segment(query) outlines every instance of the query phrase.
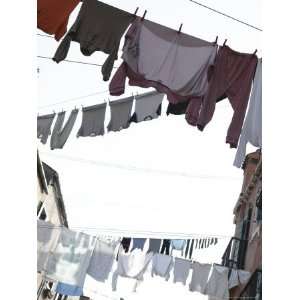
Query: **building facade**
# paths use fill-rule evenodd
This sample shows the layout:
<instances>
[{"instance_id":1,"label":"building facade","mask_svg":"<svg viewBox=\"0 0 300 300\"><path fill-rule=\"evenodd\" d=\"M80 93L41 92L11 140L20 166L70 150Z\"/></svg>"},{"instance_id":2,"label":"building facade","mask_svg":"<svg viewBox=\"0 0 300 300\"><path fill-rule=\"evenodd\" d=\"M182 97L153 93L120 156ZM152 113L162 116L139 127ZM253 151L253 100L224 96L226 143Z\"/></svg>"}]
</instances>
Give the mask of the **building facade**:
<instances>
[{"instance_id":1,"label":"building facade","mask_svg":"<svg viewBox=\"0 0 300 300\"><path fill-rule=\"evenodd\" d=\"M223 265L233 268L241 269L251 272L251 277L247 283L231 289L230 296L233 299L248 299L251 297L256 300L262 300L262 294L261 292L262 288L262 163L261 150L248 154L243 165L244 177L242 189L237 202L234 208L234 222L236 226L234 235L228 245L223 257Z\"/></svg>"}]
</instances>

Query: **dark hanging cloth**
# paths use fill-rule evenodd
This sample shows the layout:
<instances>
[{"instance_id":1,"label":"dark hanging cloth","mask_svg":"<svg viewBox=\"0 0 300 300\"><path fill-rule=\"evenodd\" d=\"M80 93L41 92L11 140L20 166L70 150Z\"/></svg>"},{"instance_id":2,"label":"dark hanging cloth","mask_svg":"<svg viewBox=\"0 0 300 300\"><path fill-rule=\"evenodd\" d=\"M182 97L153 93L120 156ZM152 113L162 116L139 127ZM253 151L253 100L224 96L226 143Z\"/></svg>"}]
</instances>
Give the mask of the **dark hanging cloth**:
<instances>
[{"instance_id":1,"label":"dark hanging cloth","mask_svg":"<svg viewBox=\"0 0 300 300\"><path fill-rule=\"evenodd\" d=\"M151 91L153 92L146 93L135 97L135 111L132 117L131 118L131 122L136 122L136 123L140 122L154 119L161 115L161 107L164 94L156 92L157 91Z\"/></svg>"},{"instance_id":2,"label":"dark hanging cloth","mask_svg":"<svg viewBox=\"0 0 300 300\"><path fill-rule=\"evenodd\" d=\"M187 258L189 250L189 248L191 240L189 239L188 239L186 244L185 253L185 258Z\"/></svg>"},{"instance_id":3,"label":"dark hanging cloth","mask_svg":"<svg viewBox=\"0 0 300 300\"><path fill-rule=\"evenodd\" d=\"M130 97L125 98L115 101L110 102L111 114L111 119L108 125L108 131L120 131L120 130L128 128L130 125L130 121L131 113L133 102L134 97L130 95Z\"/></svg>"},{"instance_id":4,"label":"dark hanging cloth","mask_svg":"<svg viewBox=\"0 0 300 300\"><path fill-rule=\"evenodd\" d=\"M131 251L133 251L135 249L139 249L143 250L145 242L146 242L146 238L133 238L133 245Z\"/></svg>"},{"instance_id":5,"label":"dark hanging cloth","mask_svg":"<svg viewBox=\"0 0 300 300\"><path fill-rule=\"evenodd\" d=\"M88 56L92 55L96 51L101 51L109 55L101 69L104 81L109 80L114 62L118 57L118 52L120 40L130 23L135 19L134 15L109 5L96 0L84 0L76 20L60 44L53 58L53 60L58 63L66 58L72 41L78 42L80 45L80 49L83 55Z\"/></svg>"},{"instance_id":6,"label":"dark hanging cloth","mask_svg":"<svg viewBox=\"0 0 300 300\"><path fill-rule=\"evenodd\" d=\"M192 257L193 250L194 246L194 239L192 239L190 248L189 253L189 259L193 258Z\"/></svg>"},{"instance_id":7,"label":"dark hanging cloth","mask_svg":"<svg viewBox=\"0 0 300 300\"><path fill-rule=\"evenodd\" d=\"M37 119L37 138L40 139L41 143L46 144L48 139L49 135L51 135L51 128L53 121L55 117L55 113L46 115L38 116Z\"/></svg>"},{"instance_id":8,"label":"dark hanging cloth","mask_svg":"<svg viewBox=\"0 0 300 300\"><path fill-rule=\"evenodd\" d=\"M126 254L129 250L131 241L131 238L125 237L124 236L121 242L121 244Z\"/></svg>"},{"instance_id":9,"label":"dark hanging cloth","mask_svg":"<svg viewBox=\"0 0 300 300\"><path fill-rule=\"evenodd\" d=\"M72 130L78 114L78 109L73 109L64 127L63 126L64 119L65 117L65 113L64 111L59 113L58 114L51 137L50 144L51 149L62 149L68 138Z\"/></svg>"},{"instance_id":10,"label":"dark hanging cloth","mask_svg":"<svg viewBox=\"0 0 300 300\"><path fill-rule=\"evenodd\" d=\"M237 52L226 46L221 46L217 54L213 74L209 84L208 90L203 99L197 120L197 128L202 131L212 118L215 110L215 105L218 98L225 94L228 98L234 112L230 125L227 132L226 143L230 144L230 147L236 148L239 138L247 107L250 92L258 60L256 55Z\"/></svg>"},{"instance_id":11,"label":"dark hanging cloth","mask_svg":"<svg viewBox=\"0 0 300 300\"><path fill-rule=\"evenodd\" d=\"M167 113L167 115L171 114L176 115L181 115L186 113L186 110L189 103L189 101L184 101L186 102L175 103L177 104L171 103L168 104L166 115Z\"/></svg>"},{"instance_id":12,"label":"dark hanging cloth","mask_svg":"<svg viewBox=\"0 0 300 300\"><path fill-rule=\"evenodd\" d=\"M198 245L197 249L198 248L199 250L202 242L202 239L199 239Z\"/></svg>"},{"instance_id":13,"label":"dark hanging cloth","mask_svg":"<svg viewBox=\"0 0 300 300\"><path fill-rule=\"evenodd\" d=\"M80 128L77 134L77 137L82 137L104 135L104 124L106 108L106 103L102 103L102 104L95 105L87 107L82 108L82 123Z\"/></svg>"},{"instance_id":14,"label":"dark hanging cloth","mask_svg":"<svg viewBox=\"0 0 300 300\"><path fill-rule=\"evenodd\" d=\"M215 238L214 243L215 246L218 242L218 238Z\"/></svg>"},{"instance_id":15,"label":"dark hanging cloth","mask_svg":"<svg viewBox=\"0 0 300 300\"><path fill-rule=\"evenodd\" d=\"M147 253L152 252L153 254L158 253L159 253L161 243L161 239L152 239L152 237L149 241L149 248L147 252Z\"/></svg>"},{"instance_id":16,"label":"dark hanging cloth","mask_svg":"<svg viewBox=\"0 0 300 300\"><path fill-rule=\"evenodd\" d=\"M37 0L37 27L41 30L50 35L54 35L54 36L57 41L66 33L69 16L81 0Z\"/></svg>"},{"instance_id":17,"label":"dark hanging cloth","mask_svg":"<svg viewBox=\"0 0 300 300\"><path fill-rule=\"evenodd\" d=\"M202 249L205 248L206 240L207 239L202 239L201 249L202 247Z\"/></svg>"},{"instance_id":18,"label":"dark hanging cloth","mask_svg":"<svg viewBox=\"0 0 300 300\"><path fill-rule=\"evenodd\" d=\"M170 251L170 239L164 239L163 242L160 254L164 254L169 255Z\"/></svg>"}]
</instances>

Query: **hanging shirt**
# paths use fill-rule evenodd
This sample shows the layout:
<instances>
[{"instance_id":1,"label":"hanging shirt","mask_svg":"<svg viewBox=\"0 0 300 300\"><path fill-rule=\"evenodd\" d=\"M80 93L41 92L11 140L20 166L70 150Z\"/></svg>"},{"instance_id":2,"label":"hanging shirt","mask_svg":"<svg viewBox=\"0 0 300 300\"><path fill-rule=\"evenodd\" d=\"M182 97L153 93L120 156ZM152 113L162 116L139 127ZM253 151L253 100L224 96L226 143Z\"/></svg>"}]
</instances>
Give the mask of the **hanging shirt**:
<instances>
[{"instance_id":1,"label":"hanging shirt","mask_svg":"<svg viewBox=\"0 0 300 300\"><path fill-rule=\"evenodd\" d=\"M159 92L166 94L168 99L171 103L175 103L187 101L191 98L201 98L206 92L208 85L207 74L210 67L214 62L217 49L217 45L191 36L171 29L150 21L137 18L126 34L122 57L124 61L115 74L110 83L110 95L120 95L124 93L126 76L129 78L129 85L143 87L153 87Z\"/></svg>"},{"instance_id":2,"label":"hanging shirt","mask_svg":"<svg viewBox=\"0 0 300 300\"><path fill-rule=\"evenodd\" d=\"M173 279L174 283L179 282L181 282L184 286L186 283L186 281L188 277L191 265L191 262L188 260L177 257L175 257L174 271L174 275Z\"/></svg>"},{"instance_id":3,"label":"hanging shirt","mask_svg":"<svg viewBox=\"0 0 300 300\"><path fill-rule=\"evenodd\" d=\"M81 0L37 0L37 27L43 31L49 34L54 36L57 41L66 33L69 16Z\"/></svg>"},{"instance_id":4,"label":"hanging shirt","mask_svg":"<svg viewBox=\"0 0 300 300\"><path fill-rule=\"evenodd\" d=\"M131 242L131 238L124 237L121 242L121 244L126 254L129 250Z\"/></svg>"},{"instance_id":5,"label":"hanging shirt","mask_svg":"<svg viewBox=\"0 0 300 300\"><path fill-rule=\"evenodd\" d=\"M106 108L106 103L102 103L102 104L95 105L87 107L82 108L82 121L81 126L77 134L77 137L82 137L104 135L104 124Z\"/></svg>"},{"instance_id":6,"label":"hanging shirt","mask_svg":"<svg viewBox=\"0 0 300 300\"><path fill-rule=\"evenodd\" d=\"M112 287L114 292L117 288L117 282L118 276L121 276L134 279L141 281L143 280L143 276L152 258L152 253L143 253L140 249L136 249L131 252L127 254L122 251L119 253L118 262L117 268L113 275L112 282Z\"/></svg>"},{"instance_id":7,"label":"hanging shirt","mask_svg":"<svg viewBox=\"0 0 300 300\"><path fill-rule=\"evenodd\" d=\"M115 257L115 250L117 246L120 243L116 242L112 241L113 242L108 242L97 239L95 247L91 258L89 264L87 271L87 275L88 274L96 280L101 282L105 282L108 278L110 273L111 272Z\"/></svg>"},{"instance_id":8,"label":"hanging shirt","mask_svg":"<svg viewBox=\"0 0 300 300\"><path fill-rule=\"evenodd\" d=\"M62 112L58 113L57 119L55 123L53 131L51 137L50 144L51 150L56 149L62 149L68 138L72 130L78 114L78 109L73 109L75 110L72 110L70 115L64 127L62 127L63 125L64 120L65 116L65 112Z\"/></svg>"},{"instance_id":9,"label":"hanging shirt","mask_svg":"<svg viewBox=\"0 0 300 300\"><path fill-rule=\"evenodd\" d=\"M128 128L130 125L131 112L134 98L133 96L125 98L119 100L113 101L110 102L111 115L111 119L108 125L108 131L120 131L120 130Z\"/></svg>"},{"instance_id":10,"label":"hanging shirt","mask_svg":"<svg viewBox=\"0 0 300 300\"><path fill-rule=\"evenodd\" d=\"M159 253L161 243L161 239L154 239L150 238L149 241L149 248L147 252L152 252L154 254Z\"/></svg>"},{"instance_id":11,"label":"hanging shirt","mask_svg":"<svg viewBox=\"0 0 300 300\"><path fill-rule=\"evenodd\" d=\"M133 244L131 252L132 251L135 249L139 249L143 250L145 242L146 242L146 238L133 238Z\"/></svg>"},{"instance_id":12,"label":"hanging shirt","mask_svg":"<svg viewBox=\"0 0 300 300\"><path fill-rule=\"evenodd\" d=\"M49 257L50 252L54 250L58 242L61 230L61 227L53 224L49 222L46 222L42 220L37 220L37 271L40 272L44 271Z\"/></svg>"},{"instance_id":13,"label":"hanging shirt","mask_svg":"<svg viewBox=\"0 0 300 300\"><path fill-rule=\"evenodd\" d=\"M210 264L203 264L196 262L195 261L192 265L192 278L189 287L190 291L195 291L199 292L203 294L205 293L206 284L207 284L212 265Z\"/></svg>"},{"instance_id":14,"label":"hanging shirt","mask_svg":"<svg viewBox=\"0 0 300 300\"><path fill-rule=\"evenodd\" d=\"M66 58L69 50L71 41L77 41L80 45L80 49L83 55L88 56L92 55L96 51L101 51L109 55L102 67L103 80L108 81L113 67L114 62L118 57L117 55L121 38L130 23L134 20L135 16L127 12L114 7L96 0L84 0L77 18L57 49L53 59L58 63Z\"/></svg>"},{"instance_id":15,"label":"hanging shirt","mask_svg":"<svg viewBox=\"0 0 300 300\"><path fill-rule=\"evenodd\" d=\"M131 122L136 122L136 123L140 122L154 119L161 115L161 107L164 94L155 92L151 92L136 96L135 97L135 111L132 117L131 118Z\"/></svg>"},{"instance_id":16,"label":"hanging shirt","mask_svg":"<svg viewBox=\"0 0 300 300\"><path fill-rule=\"evenodd\" d=\"M209 87L201 104L200 109L195 111L197 114L197 127L202 131L211 120L214 113L217 99L223 95L226 94L233 109L233 116L227 132L226 143L230 144L230 147L236 148L237 146L241 131L248 102L253 79L257 63L257 56L253 54L249 54L237 52L226 46L222 46L219 50L216 59L213 75L209 83Z\"/></svg>"},{"instance_id":17,"label":"hanging shirt","mask_svg":"<svg viewBox=\"0 0 300 300\"><path fill-rule=\"evenodd\" d=\"M55 113L46 115L38 116L37 119L37 138L40 139L41 143L46 144L48 139L49 135L51 135L51 128L53 121L55 117Z\"/></svg>"},{"instance_id":18,"label":"hanging shirt","mask_svg":"<svg viewBox=\"0 0 300 300\"><path fill-rule=\"evenodd\" d=\"M83 293L83 288L81 287L76 286L67 284L60 282L59 281L56 287L56 293L58 293L62 295L75 296L81 296Z\"/></svg>"},{"instance_id":19,"label":"hanging shirt","mask_svg":"<svg viewBox=\"0 0 300 300\"><path fill-rule=\"evenodd\" d=\"M165 278L167 280L169 280L170 274L170 272L173 266L173 257L168 255L160 254L156 254L153 256L152 263L152 269L151 273L152 277L155 275Z\"/></svg>"},{"instance_id":20,"label":"hanging shirt","mask_svg":"<svg viewBox=\"0 0 300 300\"><path fill-rule=\"evenodd\" d=\"M175 240L171 240L171 248L172 246L171 252L171 256L174 249L180 251L181 251L181 255L183 256L183 252L185 247L186 241L187 240L177 239L173 239Z\"/></svg>"},{"instance_id":21,"label":"hanging shirt","mask_svg":"<svg viewBox=\"0 0 300 300\"><path fill-rule=\"evenodd\" d=\"M64 283L81 287L83 286L87 271L95 244L95 239L96 238L81 232L75 232L66 228L62 228L58 244L54 250L49 256L46 268L46 277L54 281L59 281Z\"/></svg>"},{"instance_id":22,"label":"hanging shirt","mask_svg":"<svg viewBox=\"0 0 300 300\"><path fill-rule=\"evenodd\" d=\"M251 95L247 115L242 129L234 162L234 166L240 168L244 161L246 154L246 146L249 141L253 146L262 148L262 59L259 59L257 66Z\"/></svg>"}]
</instances>

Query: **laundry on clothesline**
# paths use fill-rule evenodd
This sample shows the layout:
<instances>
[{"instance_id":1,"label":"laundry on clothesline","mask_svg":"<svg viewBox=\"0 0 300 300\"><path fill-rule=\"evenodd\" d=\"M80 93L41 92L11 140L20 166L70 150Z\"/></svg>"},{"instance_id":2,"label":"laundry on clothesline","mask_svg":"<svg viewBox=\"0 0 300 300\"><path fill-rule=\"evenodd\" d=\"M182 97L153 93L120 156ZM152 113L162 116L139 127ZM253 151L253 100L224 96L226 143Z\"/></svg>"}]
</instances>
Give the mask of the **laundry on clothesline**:
<instances>
[{"instance_id":1,"label":"laundry on clothesline","mask_svg":"<svg viewBox=\"0 0 300 300\"><path fill-rule=\"evenodd\" d=\"M49 136L51 135L51 126L55 117L56 114L54 112L53 114L49 114L37 117L37 138L40 139L41 143L46 144Z\"/></svg>"}]
</instances>

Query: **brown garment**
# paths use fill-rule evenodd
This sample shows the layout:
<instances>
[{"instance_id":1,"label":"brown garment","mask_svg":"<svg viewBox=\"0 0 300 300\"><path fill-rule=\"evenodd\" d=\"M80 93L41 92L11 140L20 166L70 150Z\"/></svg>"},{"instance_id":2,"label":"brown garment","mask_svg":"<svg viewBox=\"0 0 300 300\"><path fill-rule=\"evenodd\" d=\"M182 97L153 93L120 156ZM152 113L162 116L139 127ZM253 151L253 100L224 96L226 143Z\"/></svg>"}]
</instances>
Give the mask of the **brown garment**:
<instances>
[{"instance_id":1,"label":"brown garment","mask_svg":"<svg viewBox=\"0 0 300 300\"><path fill-rule=\"evenodd\" d=\"M229 143L232 148L236 148L239 138L246 111L253 78L255 73L258 57L254 54L249 54L237 52L231 49L227 46L222 46L218 52L212 77L209 83L208 91L204 97L203 101L200 105L201 107L197 121L198 128L202 131L206 125L210 122L213 116L217 100L221 95L225 94L228 98L234 112L233 117L227 132L226 143Z\"/></svg>"},{"instance_id":2,"label":"brown garment","mask_svg":"<svg viewBox=\"0 0 300 300\"><path fill-rule=\"evenodd\" d=\"M81 0L37 0L37 27L43 31L51 35L54 34L57 41L66 33L69 16Z\"/></svg>"}]
</instances>

